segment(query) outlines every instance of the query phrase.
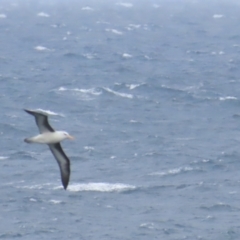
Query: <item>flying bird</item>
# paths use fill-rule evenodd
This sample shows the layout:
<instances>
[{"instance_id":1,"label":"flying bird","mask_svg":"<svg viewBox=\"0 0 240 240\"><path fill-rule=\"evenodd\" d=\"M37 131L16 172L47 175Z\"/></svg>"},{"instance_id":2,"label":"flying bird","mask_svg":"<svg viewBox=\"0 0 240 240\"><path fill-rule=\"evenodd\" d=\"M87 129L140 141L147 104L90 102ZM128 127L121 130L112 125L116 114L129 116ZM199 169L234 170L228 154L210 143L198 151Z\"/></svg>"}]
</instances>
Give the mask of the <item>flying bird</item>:
<instances>
[{"instance_id":1,"label":"flying bird","mask_svg":"<svg viewBox=\"0 0 240 240\"><path fill-rule=\"evenodd\" d=\"M34 116L35 118L36 123L38 127L40 134L33 137L23 139L27 143L35 143L46 144L48 145L58 164L60 169L61 175L62 184L65 190L66 190L69 182L70 174L70 161L62 149L60 142L65 139L69 139L73 140L74 138L66 132L64 131L55 131L50 125L48 121L48 115L36 111L28 110L24 109L26 112Z\"/></svg>"}]
</instances>

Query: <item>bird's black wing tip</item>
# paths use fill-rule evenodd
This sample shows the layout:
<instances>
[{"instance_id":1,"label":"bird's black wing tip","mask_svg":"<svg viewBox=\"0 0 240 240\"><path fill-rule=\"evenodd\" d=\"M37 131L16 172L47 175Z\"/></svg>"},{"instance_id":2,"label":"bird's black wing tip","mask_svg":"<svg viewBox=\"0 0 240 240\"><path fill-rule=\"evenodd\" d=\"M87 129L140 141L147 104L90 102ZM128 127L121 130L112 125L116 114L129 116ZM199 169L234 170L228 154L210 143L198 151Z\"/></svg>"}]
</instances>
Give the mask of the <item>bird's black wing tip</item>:
<instances>
[{"instance_id":1,"label":"bird's black wing tip","mask_svg":"<svg viewBox=\"0 0 240 240\"><path fill-rule=\"evenodd\" d=\"M33 114L33 111L27 109L23 109L24 111L30 114Z\"/></svg>"}]
</instances>

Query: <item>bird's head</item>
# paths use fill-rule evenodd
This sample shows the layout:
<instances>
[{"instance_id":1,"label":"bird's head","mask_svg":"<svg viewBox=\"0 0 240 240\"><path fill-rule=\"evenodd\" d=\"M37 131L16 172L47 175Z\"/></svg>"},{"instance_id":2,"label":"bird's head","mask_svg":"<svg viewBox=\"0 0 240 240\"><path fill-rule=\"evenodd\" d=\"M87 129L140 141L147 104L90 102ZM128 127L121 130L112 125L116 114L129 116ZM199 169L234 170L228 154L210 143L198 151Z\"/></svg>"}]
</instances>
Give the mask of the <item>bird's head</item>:
<instances>
[{"instance_id":1,"label":"bird's head","mask_svg":"<svg viewBox=\"0 0 240 240\"><path fill-rule=\"evenodd\" d=\"M75 140L73 139L75 138L68 133L64 131L59 131L59 134L62 136L60 137L64 140L65 139Z\"/></svg>"}]
</instances>

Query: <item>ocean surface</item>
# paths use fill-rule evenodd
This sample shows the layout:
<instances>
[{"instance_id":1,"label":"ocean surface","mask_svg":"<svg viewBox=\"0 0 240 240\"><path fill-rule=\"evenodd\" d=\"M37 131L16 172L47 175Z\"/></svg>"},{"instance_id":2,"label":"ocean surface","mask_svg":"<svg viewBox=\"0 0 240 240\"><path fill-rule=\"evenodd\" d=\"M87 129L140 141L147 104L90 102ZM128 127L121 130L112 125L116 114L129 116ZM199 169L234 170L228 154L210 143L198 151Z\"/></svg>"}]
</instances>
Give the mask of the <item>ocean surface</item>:
<instances>
[{"instance_id":1,"label":"ocean surface","mask_svg":"<svg viewBox=\"0 0 240 240\"><path fill-rule=\"evenodd\" d=\"M240 2L236 0L127 0L122 2L117 0L67 0L1 0L0 5L0 159L0 239L49 240L60 239L83 240L161 240L240 240L240 22ZM22 139L36 135L38 131L33 117L24 112L23 108L40 110L49 114L49 121L54 129L67 131L75 137L75 141L64 141L61 145L71 161L71 178L67 191L63 190L58 165L46 145L26 144Z\"/></svg>"}]
</instances>

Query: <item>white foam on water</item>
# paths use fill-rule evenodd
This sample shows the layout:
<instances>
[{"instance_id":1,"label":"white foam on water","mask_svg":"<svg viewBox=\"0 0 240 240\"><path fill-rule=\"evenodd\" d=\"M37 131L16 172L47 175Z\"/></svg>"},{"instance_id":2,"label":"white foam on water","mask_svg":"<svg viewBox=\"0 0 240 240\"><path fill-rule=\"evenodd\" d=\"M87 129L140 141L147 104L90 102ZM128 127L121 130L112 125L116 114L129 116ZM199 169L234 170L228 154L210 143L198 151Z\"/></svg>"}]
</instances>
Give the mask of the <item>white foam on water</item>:
<instances>
[{"instance_id":1,"label":"white foam on water","mask_svg":"<svg viewBox=\"0 0 240 240\"><path fill-rule=\"evenodd\" d=\"M140 28L142 26L139 24L129 24L126 28L127 30L131 31L131 30Z\"/></svg>"},{"instance_id":2,"label":"white foam on water","mask_svg":"<svg viewBox=\"0 0 240 240\"><path fill-rule=\"evenodd\" d=\"M221 14L215 14L214 13L213 18L217 19L222 18L225 16Z\"/></svg>"},{"instance_id":3,"label":"white foam on water","mask_svg":"<svg viewBox=\"0 0 240 240\"><path fill-rule=\"evenodd\" d=\"M139 24L129 24L128 26L132 28L140 28L142 26Z\"/></svg>"},{"instance_id":4,"label":"white foam on water","mask_svg":"<svg viewBox=\"0 0 240 240\"><path fill-rule=\"evenodd\" d=\"M232 100L237 100L237 98L233 96L228 96L224 97L219 97L220 102L221 101Z\"/></svg>"},{"instance_id":5,"label":"white foam on water","mask_svg":"<svg viewBox=\"0 0 240 240\"><path fill-rule=\"evenodd\" d=\"M134 7L133 6L133 4L131 3L124 2L120 2L115 4L121 6L128 8Z\"/></svg>"},{"instance_id":6,"label":"white foam on water","mask_svg":"<svg viewBox=\"0 0 240 240\"><path fill-rule=\"evenodd\" d=\"M46 18L50 17L50 15L44 12L40 12L36 15L39 17L46 17Z\"/></svg>"},{"instance_id":7,"label":"white foam on water","mask_svg":"<svg viewBox=\"0 0 240 240\"><path fill-rule=\"evenodd\" d=\"M126 184L118 183L113 184L111 183L87 183L85 184L72 184L68 186L67 190L73 192L89 191L98 192L123 192L132 190L136 189L136 186ZM60 189L63 187L61 186L58 186L53 189Z\"/></svg>"},{"instance_id":8,"label":"white foam on water","mask_svg":"<svg viewBox=\"0 0 240 240\"><path fill-rule=\"evenodd\" d=\"M84 146L84 149L87 150L91 151L95 149L94 147L90 146Z\"/></svg>"},{"instance_id":9,"label":"white foam on water","mask_svg":"<svg viewBox=\"0 0 240 240\"><path fill-rule=\"evenodd\" d=\"M119 35L123 35L123 32L120 31L115 29L105 29L105 31L115 33L113 34Z\"/></svg>"},{"instance_id":10,"label":"white foam on water","mask_svg":"<svg viewBox=\"0 0 240 240\"><path fill-rule=\"evenodd\" d=\"M46 52L51 51L55 51L52 49L50 49L46 47L40 45L33 48L38 51L44 51Z\"/></svg>"},{"instance_id":11,"label":"white foam on water","mask_svg":"<svg viewBox=\"0 0 240 240\"><path fill-rule=\"evenodd\" d=\"M108 92L111 93L115 94L114 95L126 98L132 99L133 97L133 95L131 94L117 92L109 88L102 88L104 89Z\"/></svg>"},{"instance_id":12,"label":"white foam on water","mask_svg":"<svg viewBox=\"0 0 240 240\"><path fill-rule=\"evenodd\" d=\"M71 96L77 97L80 100L85 101L89 101L93 100L98 96L102 94L102 90L99 88L95 88L85 89L75 88L71 89L71 88L60 87L57 91L65 92L66 91L71 92Z\"/></svg>"},{"instance_id":13,"label":"white foam on water","mask_svg":"<svg viewBox=\"0 0 240 240\"><path fill-rule=\"evenodd\" d=\"M140 224L140 228L154 229L155 227L154 228L154 223L148 222L146 223L144 223Z\"/></svg>"},{"instance_id":14,"label":"white foam on water","mask_svg":"<svg viewBox=\"0 0 240 240\"><path fill-rule=\"evenodd\" d=\"M63 202L59 200L50 199L52 200L49 200L49 202L55 204L59 204Z\"/></svg>"},{"instance_id":15,"label":"white foam on water","mask_svg":"<svg viewBox=\"0 0 240 240\"><path fill-rule=\"evenodd\" d=\"M145 84L146 83L141 83L139 84L126 84L127 87L131 90L132 90Z\"/></svg>"},{"instance_id":16,"label":"white foam on water","mask_svg":"<svg viewBox=\"0 0 240 240\"><path fill-rule=\"evenodd\" d=\"M191 167L180 167L178 168L170 169L170 170L163 172L154 172L149 174L149 175L156 176L163 176L170 175L174 175L184 172L186 172L195 170L197 170Z\"/></svg>"},{"instance_id":17,"label":"white foam on water","mask_svg":"<svg viewBox=\"0 0 240 240\"><path fill-rule=\"evenodd\" d=\"M84 7L82 7L81 10L93 11L94 9L88 6Z\"/></svg>"},{"instance_id":18,"label":"white foam on water","mask_svg":"<svg viewBox=\"0 0 240 240\"><path fill-rule=\"evenodd\" d=\"M30 198L29 201L33 202L37 202L38 201L34 198Z\"/></svg>"},{"instance_id":19,"label":"white foam on water","mask_svg":"<svg viewBox=\"0 0 240 240\"><path fill-rule=\"evenodd\" d=\"M122 56L124 58L128 59L133 57L133 56L127 53L123 53Z\"/></svg>"},{"instance_id":20,"label":"white foam on water","mask_svg":"<svg viewBox=\"0 0 240 240\"><path fill-rule=\"evenodd\" d=\"M9 157L4 156L0 156L0 160L5 160L9 158Z\"/></svg>"},{"instance_id":21,"label":"white foam on water","mask_svg":"<svg viewBox=\"0 0 240 240\"><path fill-rule=\"evenodd\" d=\"M87 54L83 54L84 57L88 59L92 59L95 58L95 55L90 53L85 53Z\"/></svg>"},{"instance_id":22,"label":"white foam on water","mask_svg":"<svg viewBox=\"0 0 240 240\"><path fill-rule=\"evenodd\" d=\"M84 93L88 94L97 95L97 96L102 94L102 91L99 90L95 88L85 89L73 88L75 89L70 89L63 87L61 87L57 90L60 91L72 91Z\"/></svg>"}]
</instances>

